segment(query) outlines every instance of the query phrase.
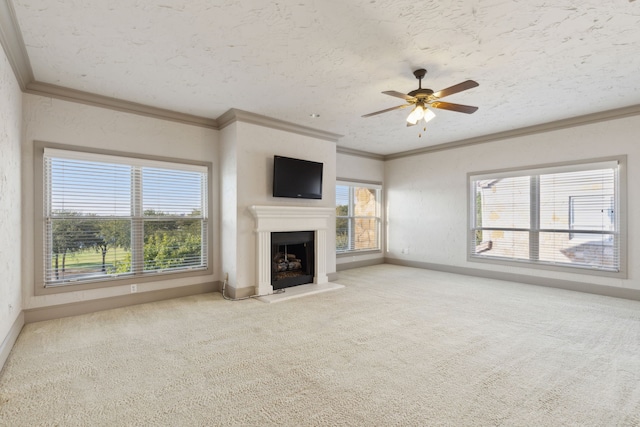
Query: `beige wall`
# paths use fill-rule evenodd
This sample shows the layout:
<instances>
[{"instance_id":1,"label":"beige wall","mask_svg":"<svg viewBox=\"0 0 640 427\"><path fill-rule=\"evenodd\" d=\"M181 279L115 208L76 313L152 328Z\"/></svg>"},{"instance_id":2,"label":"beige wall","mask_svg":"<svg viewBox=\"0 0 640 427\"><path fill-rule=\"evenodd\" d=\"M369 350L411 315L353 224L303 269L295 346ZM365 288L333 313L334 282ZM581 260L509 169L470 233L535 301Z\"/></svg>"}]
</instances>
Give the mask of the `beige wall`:
<instances>
[{"instance_id":1,"label":"beige wall","mask_svg":"<svg viewBox=\"0 0 640 427\"><path fill-rule=\"evenodd\" d=\"M637 227L640 220L640 152L637 136L640 131L640 116L634 116L464 147L390 160L385 163L386 194L389 213L388 258L457 267L488 270L530 276L545 277L582 283L640 290L640 265L636 262L640 240ZM501 265L493 265L466 261L468 217L467 173L605 157L627 154L628 208L628 279L602 277L585 274L558 272Z\"/></svg>"},{"instance_id":2,"label":"beige wall","mask_svg":"<svg viewBox=\"0 0 640 427\"><path fill-rule=\"evenodd\" d=\"M21 266L21 237L20 233L22 220L21 198L20 148L22 113L22 93L13 73L4 51L0 47L0 346L3 342L22 311Z\"/></svg>"},{"instance_id":3,"label":"beige wall","mask_svg":"<svg viewBox=\"0 0 640 427\"><path fill-rule=\"evenodd\" d=\"M222 167L222 194L221 207L223 214L223 227L236 223L236 230L223 230L222 253L224 273L229 273L230 286L239 290L239 295L249 295L257 285L255 221L248 208L253 205L263 205L328 207L335 208L336 153L336 144L330 141L258 125L237 121L222 130L222 150L225 163ZM273 155L279 155L323 163L323 200L313 200L278 198L272 196ZM336 271L335 260L335 232L329 231L327 238L327 273L331 274Z\"/></svg>"},{"instance_id":4,"label":"beige wall","mask_svg":"<svg viewBox=\"0 0 640 427\"><path fill-rule=\"evenodd\" d=\"M238 215L237 205L238 191L238 182L237 178L238 160L236 123L226 127L220 131L220 197L221 239L220 244L221 262L223 274L228 274L229 283L234 285L238 283L237 272L237 237Z\"/></svg>"},{"instance_id":5,"label":"beige wall","mask_svg":"<svg viewBox=\"0 0 640 427\"><path fill-rule=\"evenodd\" d=\"M41 255L39 248L35 247L33 229L35 211L34 200L34 141L43 141L81 147L179 159L209 161L213 163L213 182L210 190L213 207L211 214L214 231L214 238L210 248L214 255L214 273L211 275L143 283L138 284L138 292L162 290L223 280L229 272L230 286L249 289L256 286L254 222L247 208L252 205L285 205L333 207L335 202L335 142L242 122L236 122L219 131L34 95L24 95L24 109L22 147L22 203L24 207L24 222L22 226L22 255L26 260ZM272 164L274 154L324 162L323 200L277 199L271 196ZM22 267L23 283L24 309L35 309L85 301L92 301L129 294L131 288L125 285L98 289L87 289L39 296L34 292L35 278L32 262ZM329 232L327 273L335 272L335 234Z\"/></svg>"},{"instance_id":6,"label":"beige wall","mask_svg":"<svg viewBox=\"0 0 640 427\"><path fill-rule=\"evenodd\" d=\"M211 214L215 241L219 240L218 174L218 131L210 129L106 109L34 95L25 95L23 124L24 132L22 144L22 197L24 221L22 225L23 259L32 259L42 254L40 248L34 247L34 209L39 209L34 204L34 141L43 141L137 154L200 161L213 162L213 177L210 196L214 202ZM38 296L34 294L34 279L33 263L24 263L22 271L25 309L29 309L124 295L130 292L129 286L117 286L99 289L85 290ZM202 276L142 283L138 284L138 293L212 282L221 279L218 247L214 244L213 270L215 274Z\"/></svg>"},{"instance_id":7,"label":"beige wall","mask_svg":"<svg viewBox=\"0 0 640 427\"><path fill-rule=\"evenodd\" d=\"M385 169L383 160L338 152L336 156L336 174L339 179L354 181L363 181L373 183L382 183L384 188ZM339 255L336 260L338 266L342 265L346 266L350 263L368 262L381 261L384 257L384 250L378 253L358 254L349 254ZM385 206L383 197L381 208L382 219L381 236L381 247L385 248L385 229L384 222Z\"/></svg>"}]
</instances>

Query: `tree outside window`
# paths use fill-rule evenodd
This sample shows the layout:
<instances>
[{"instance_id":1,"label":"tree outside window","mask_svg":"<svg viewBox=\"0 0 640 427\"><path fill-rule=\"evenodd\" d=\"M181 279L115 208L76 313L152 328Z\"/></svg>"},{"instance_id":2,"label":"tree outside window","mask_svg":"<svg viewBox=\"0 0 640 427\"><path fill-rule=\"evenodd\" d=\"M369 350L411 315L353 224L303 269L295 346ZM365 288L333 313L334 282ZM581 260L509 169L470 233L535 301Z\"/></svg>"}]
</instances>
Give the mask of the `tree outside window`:
<instances>
[{"instance_id":1,"label":"tree outside window","mask_svg":"<svg viewBox=\"0 0 640 427\"><path fill-rule=\"evenodd\" d=\"M151 273L167 273L189 269L205 269L207 265L207 168L203 166L187 165L110 156L45 149L45 260L45 285L59 285L141 275Z\"/></svg>"}]
</instances>

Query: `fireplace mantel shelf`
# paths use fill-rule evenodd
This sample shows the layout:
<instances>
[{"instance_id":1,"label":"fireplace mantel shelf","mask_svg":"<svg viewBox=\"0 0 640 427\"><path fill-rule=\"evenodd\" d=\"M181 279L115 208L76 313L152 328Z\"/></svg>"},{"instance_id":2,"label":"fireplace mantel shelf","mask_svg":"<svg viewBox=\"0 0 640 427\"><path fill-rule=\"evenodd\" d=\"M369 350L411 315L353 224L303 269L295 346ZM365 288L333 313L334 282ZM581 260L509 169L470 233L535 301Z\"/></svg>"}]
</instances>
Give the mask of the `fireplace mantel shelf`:
<instances>
[{"instance_id":1,"label":"fireplace mantel shelf","mask_svg":"<svg viewBox=\"0 0 640 427\"><path fill-rule=\"evenodd\" d=\"M320 229L326 229L328 225L328 221L334 214L335 208L313 207L287 206L263 206L253 205L248 208L256 220L256 231L301 231L306 229L298 227L305 225L307 230ZM293 230L284 229L281 227L295 227ZM293 220L296 224L287 224Z\"/></svg>"}]
</instances>

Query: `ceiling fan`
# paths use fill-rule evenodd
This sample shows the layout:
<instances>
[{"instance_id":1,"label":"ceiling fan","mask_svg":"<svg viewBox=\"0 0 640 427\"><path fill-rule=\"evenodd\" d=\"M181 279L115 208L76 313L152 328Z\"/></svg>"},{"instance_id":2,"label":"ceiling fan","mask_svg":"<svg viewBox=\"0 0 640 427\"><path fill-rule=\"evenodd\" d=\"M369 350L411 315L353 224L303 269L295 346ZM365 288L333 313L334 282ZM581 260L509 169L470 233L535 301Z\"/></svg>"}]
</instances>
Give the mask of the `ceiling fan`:
<instances>
[{"instance_id":1,"label":"ceiling fan","mask_svg":"<svg viewBox=\"0 0 640 427\"><path fill-rule=\"evenodd\" d=\"M413 106L413 108L407 119L407 126L414 126L419 120L423 119L427 122L436 116L427 106L435 108L470 114L474 113L478 107L464 105L445 102L440 101L441 98L479 86L478 83L472 80L467 80L463 82L439 91L435 92L430 89L422 88L421 82L427 72L425 69L419 69L414 71L414 75L419 81L419 88L406 94L395 91L383 91L384 94L404 99L408 103L402 105L363 115L364 118L395 110Z\"/></svg>"}]
</instances>

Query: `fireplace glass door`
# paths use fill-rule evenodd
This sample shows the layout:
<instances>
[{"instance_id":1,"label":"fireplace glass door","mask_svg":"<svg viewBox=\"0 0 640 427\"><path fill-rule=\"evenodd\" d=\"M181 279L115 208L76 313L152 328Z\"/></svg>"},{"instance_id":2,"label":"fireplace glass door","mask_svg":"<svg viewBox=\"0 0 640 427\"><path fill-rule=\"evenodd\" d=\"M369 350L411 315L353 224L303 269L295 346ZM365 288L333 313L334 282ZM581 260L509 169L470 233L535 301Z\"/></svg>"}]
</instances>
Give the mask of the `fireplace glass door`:
<instances>
[{"instance_id":1,"label":"fireplace glass door","mask_svg":"<svg viewBox=\"0 0 640 427\"><path fill-rule=\"evenodd\" d=\"M302 232L275 232L271 233L272 279L272 285L274 290L305 284L313 282L315 257L314 256L314 231L304 231Z\"/></svg>"}]
</instances>

